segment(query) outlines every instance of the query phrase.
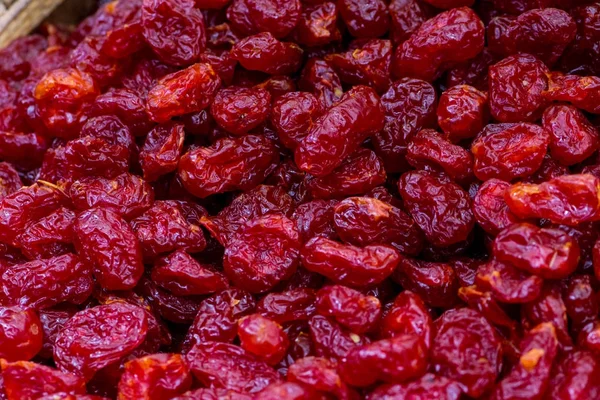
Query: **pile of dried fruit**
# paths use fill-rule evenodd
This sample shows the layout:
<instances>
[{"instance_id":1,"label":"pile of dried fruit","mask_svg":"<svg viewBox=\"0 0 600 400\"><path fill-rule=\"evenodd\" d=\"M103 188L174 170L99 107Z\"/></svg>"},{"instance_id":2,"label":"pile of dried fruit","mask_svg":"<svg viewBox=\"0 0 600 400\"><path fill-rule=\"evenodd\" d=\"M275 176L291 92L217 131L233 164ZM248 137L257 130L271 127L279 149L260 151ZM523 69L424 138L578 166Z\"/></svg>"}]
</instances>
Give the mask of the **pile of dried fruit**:
<instances>
[{"instance_id":1,"label":"pile of dried fruit","mask_svg":"<svg viewBox=\"0 0 600 400\"><path fill-rule=\"evenodd\" d=\"M467 399L587 400L600 398L600 138L600 4L582 0L402 0L154 0L118 0L106 4L72 32L49 26L0 52L0 399L90 400L99 398L205 400L448 400Z\"/></svg>"}]
</instances>

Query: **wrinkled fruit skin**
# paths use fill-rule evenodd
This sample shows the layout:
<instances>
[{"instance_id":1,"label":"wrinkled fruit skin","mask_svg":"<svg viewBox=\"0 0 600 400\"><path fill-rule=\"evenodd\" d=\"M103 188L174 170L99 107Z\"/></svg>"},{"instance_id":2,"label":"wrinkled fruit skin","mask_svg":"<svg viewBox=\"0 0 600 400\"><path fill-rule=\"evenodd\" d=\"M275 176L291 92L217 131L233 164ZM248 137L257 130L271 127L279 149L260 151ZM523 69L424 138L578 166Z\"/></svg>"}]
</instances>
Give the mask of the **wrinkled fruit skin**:
<instances>
[{"instance_id":1,"label":"wrinkled fruit skin","mask_svg":"<svg viewBox=\"0 0 600 400\"><path fill-rule=\"evenodd\" d=\"M600 2L581 0L97 0L68 26L54 24L61 11L0 51L0 400L600 400ZM18 2L5 2L8 16Z\"/></svg>"}]
</instances>

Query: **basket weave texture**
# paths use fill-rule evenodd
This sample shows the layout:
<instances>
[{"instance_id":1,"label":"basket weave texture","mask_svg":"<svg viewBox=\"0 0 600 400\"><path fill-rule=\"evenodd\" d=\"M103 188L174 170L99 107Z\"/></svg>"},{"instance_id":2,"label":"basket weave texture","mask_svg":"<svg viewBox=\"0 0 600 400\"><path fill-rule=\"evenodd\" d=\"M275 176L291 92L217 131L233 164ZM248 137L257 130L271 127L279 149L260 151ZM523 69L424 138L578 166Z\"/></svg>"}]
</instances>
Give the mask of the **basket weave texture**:
<instances>
[{"instance_id":1,"label":"basket weave texture","mask_svg":"<svg viewBox=\"0 0 600 400\"><path fill-rule=\"evenodd\" d=\"M26 35L39 25L44 19L50 15L55 8L61 4L64 0L2 0L0 3L0 49L9 44L14 39Z\"/></svg>"}]
</instances>

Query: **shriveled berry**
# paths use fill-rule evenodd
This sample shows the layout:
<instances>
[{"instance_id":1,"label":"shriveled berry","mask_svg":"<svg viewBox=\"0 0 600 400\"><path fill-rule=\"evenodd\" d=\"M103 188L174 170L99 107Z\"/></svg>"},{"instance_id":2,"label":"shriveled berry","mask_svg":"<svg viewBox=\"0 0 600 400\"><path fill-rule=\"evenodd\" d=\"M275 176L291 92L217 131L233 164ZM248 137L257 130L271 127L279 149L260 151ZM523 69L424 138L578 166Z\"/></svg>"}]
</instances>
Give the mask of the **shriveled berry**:
<instances>
[{"instance_id":1,"label":"shriveled berry","mask_svg":"<svg viewBox=\"0 0 600 400\"><path fill-rule=\"evenodd\" d=\"M590 174L576 174L561 176L540 184L517 183L509 189L505 196L509 208L513 213L521 218L545 218L555 223L573 226L590 221L597 220L600 209L600 179Z\"/></svg>"},{"instance_id":2,"label":"shriveled berry","mask_svg":"<svg viewBox=\"0 0 600 400\"><path fill-rule=\"evenodd\" d=\"M114 116L103 115L88 119L81 129L80 137L90 136L99 138L104 140L108 143L114 145L119 145L127 149L129 149L132 154L137 151L137 147L135 143L130 130L118 117Z\"/></svg>"},{"instance_id":3,"label":"shriveled berry","mask_svg":"<svg viewBox=\"0 0 600 400\"><path fill-rule=\"evenodd\" d=\"M190 202L171 200L161 200L153 203L152 207L130 222L131 226L139 241L145 258L152 259L159 254L166 253L174 250L181 249L191 253L202 251L207 244L199 224L201 218L206 212L202 207Z\"/></svg>"},{"instance_id":4,"label":"shriveled berry","mask_svg":"<svg viewBox=\"0 0 600 400\"><path fill-rule=\"evenodd\" d=\"M340 0L338 3L339 12L351 35L355 37L365 38L378 37L383 35L387 32L389 25L389 19L387 7L384 1L380 0L373 1L357 0Z\"/></svg>"},{"instance_id":5,"label":"shriveled berry","mask_svg":"<svg viewBox=\"0 0 600 400\"><path fill-rule=\"evenodd\" d=\"M160 286L166 289L175 295L181 296L192 295L200 295L218 292L228 287L227 281L224 275L198 262L183 250L177 250L169 255L160 259L156 262L151 274L152 280Z\"/></svg>"},{"instance_id":6,"label":"shriveled berry","mask_svg":"<svg viewBox=\"0 0 600 400\"><path fill-rule=\"evenodd\" d=\"M335 238L336 236L333 219L334 207L338 204L337 200L315 200L302 204L297 207L291 219L295 222L303 243L315 236L323 236L329 238Z\"/></svg>"},{"instance_id":7,"label":"shriveled berry","mask_svg":"<svg viewBox=\"0 0 600 400\"><path fill-rule=\"evenodd\" d=\"M494 260L479 267L475 281L478 287L491 291L494 296L498 301L506 303L526 303L535 299L541 294L543 281L540 277L522 271L509 264Z\"/></svg>"},{"instance_id":8,"label":"shriveled berry","mask_svg":"<svg viewBox=\"0 0 600 400\"><path fill-rule=\"evenodd\" d=\"M550 379L552 364L557 353L557 341L555 329L552 324L547 323L539 325L527 333L520 345L521 355L518 363L505 378L500 381L494 390L491 398L495 400L511 399L522 397L526 394L527 398L536 399L541 399L546 391Z\"/></svg>"},{"instance_id":9,"label":"shriveled berry","mask_svg":"<svg viewBox=\"0 0 600 400\"><path fill-rule=\"evenodd\" d=\"M542 62L532 55L521 53L506 58L489 68L489 98L491 115L500 122L510 122L533 121L539 118L545 101L543 93L548 87L547 79L548 69Z\"/></svg>"},{"instance_id":10,"label":"shriveled berry","mask_svg":"<svg viewBox=\"0 0 600 400\"><path fill-rule=\"evenodd\" d=\"M404 78L393 83L385 94L381 95L381 103L385 112L385 119L383 131L376 135L373 140L374 149L384 162L387 172L405 172L409 166L405 160L408 142L423 128L434 128L436 121L436 113L437 99L435 90L431 84L420 79Z\"/></svg>"},{"instance_id":11,"label":"shriveled berry","mask_svg":"<svg viewBox=\"0 0 600 400\"><path fill-rule=\"evenodd\" d=\"M597 397L600 393L600 387L597 380L598 372L600 366L597 359L593 353L585 350L574 350L565 356L556 358L555 361L548 386L548 392L551 398L569 400L592 398Z\"/></svg>"},{"instance_id":12,"label":"shriveled berry","mask_svg":"<svg viewBox=\"0 0 600 400\"><path fill-rule=\"evenodd\" d=\"M281 187L264 185L260 185L255 188L247 191L238 196L227 206L220 211L217 216L209 217L205 217L201 219L202 226L206 228L211 234L220 243L225 246L242 225L253 219L269 214L275 214L279 213L289 217L293 209L293 200Z\"/></svg>"},{"instance_id":13,"label":"shriveled berry","mask_svg":"<svg viewBox=\"0 0 600 400\"><path fill-rule=\"evenodd\" d=\"M183 124L169 123L170 124L160 125L151 130L147 136L143 146L141 147L139 155L139 160L145 180L150 181L155 181L161 176L176 170L183 147L183 143L185 136Z\"/></svg>"},{"instance_id":14,"label":"shriveled berry","mask_svg":"<svg viewBox=\"0 0 600 400\"><path fill-rule=\"evenodd\" d=\"M61 207L62 205L66 205L66 196L58 189L54 187L36 183L30 186L25 186L11 194L6 196L0 200L0 241L4 243L18 245L17 238L24 230L27 224L50 214Z\"/></svg>"},{"instance_id":15,"label":"shriveled berry","mask_svg":"<svg viewBox=\"0 0 600 400\"><path fill-rule=\"evenodd\" d=\"M345 399L349 398L349 389L337 372L337 363L324 358L316 357L306 357L298 360L291 366L288 372L288 380L291 382L301 383L306 385L321 393L326 393L341 399Z\"/></svg>"},{"instance_id":16,"label":"shriveled berry","mask_svg":"<svg viewBox=\"0 0 600 400\"><path fill-rule=\"evenodd\" d=\"M188 324L192 323L200 307L200 298L189 296L176 296L161 288L145 276L143 276L134 290L149 303L152 310L166 320L172 322L180 324Z\"/></svg>"},{"instance_id":17,"label":"shriveled berry","mask_svg":"<svg viewBox=\"0 0 600 400\"><path fill-rule=\"evenodd\" d=\"M321 315L332 317L339 323L352 331L356 333L363 333L372 330L379 321L381 313L381 306L380 302L376 297L364 295L358 291L341 285L326 286L317 293L316 311Z\"/></svg>"},{"instance_id":18,"label":"shriveled berry","mask_svg":"<svg viewBox=\"0 0 600 400\"><path fill-rule=\"evenodd\" d=\"M389 309L384 315L382 319L380 332L382 337L386 338L410 334L415 335L421 338L426 347L430 347L431 343L433 324L431 316L427 310L420 296L409 290L405 290L397 296Z\"/></svg>"},{"instance_id":19,"label":"shriveled berry","mask_svg":"<svg viewBox=\"0 0 600 400\"><path fill-rule=\"evenodd\" d=\"M578 265L580 251L577 242L562 231L557 229L540 228L527 223L513 224L513 225L503 230L494 240L493 251L494 257L518 268L546 279L563 279L572 273Z\"/></svg>"},{"instance_id":20,"label":"shriveled berry","mask_svg":"<svg viewBox=\"0 0 600 400\"><path fill-rule=\"evenodd\" d=\"M82 377L87 381L92 377L95 372L129 354L145 341L148 328L148 319L143 309L123 302L116 302L80 311L67 322L56 338L54 350L54 360L58 368L62 371L69 372Z\"/></svg>"},{"instance_id":21,"label":"shriveled berry","mask_svg":"<svg viewBox=\"0 0 600 400\"><path fill-rule=\"evenodd\" d=\"M50 367L27 361L7 362L3 360L0 361L2 369L3 385L3 390L8 400L25 399L39 399L45 396L63 392L72 394L73 398L85 394L85 382L77 376L69 373L62 372Z\"/></svg>"},{"instance_id":22,"label":"shriveled berry","mask_svg":"<svg viewBox=\"0 0 600 400\"><path fill-rule=\"evenodd\" d=\"M302 265L309 270L320 274L337 283L355 287L364 287L380 283L391 274L398 264L401 258L398 252L392 247L383 245L371 245L361 248L350 245L344 245L329 239L321 237L315 237L305 244L301 252Z\"/></svg>"},{"instance_id":23,"label":"shriveled berry","mask_svg":"<svg viewBox=\"0 0 600 400\"><path fill-rule=\"evenodd\" d=\"M129 149L118 144L114 145L101 138L88 136L78 139L69 141L62 149L57 149L57 155L63 150L64 168L67 175L71 180L89 176L100 176L106 178L114 178L121 174L126 172L129 168L131 154Z\"/></svg>"},{"instance_id":24,"label":"shriveled berry","mask_svg":"<svg viewBox=\"0 0 600 400\"><path fill-rule=\"evenodd\" d=\"M211 114L217 124L228 132L237 135L242 135L256 127L266 120L270 111L271 96L267 90L260 88L251 88L230 87L218 91L211 106Z\"/></svg>"},{"instance_id":25,"label":"shriveled berry","mask_svg":"<svg viewBox=\"0 0 600 400\"><path fill-rule=\"evenodd\" d=\"M500 43L494 46L504 50L502 55L507 56L518 52L532 54L549 66L553 65L559 58L569 43L576 37L576 24L572 17L565 11L549 7L547 8L534 9L523 13L508 23L504 33L498 38Z\"/></svg>"},{"instance_id":26,"label":"shriveled berry","mask_svg":"<svg viewBox=\"0 0 600 400\"><path fill-rule=\"evenodd\" d=\"M300 89L311 92L316 96L324 110L329 108L341 98L344 92L343 91L339 77L327 62L321 59L313 58L308 61L305 65L298 83Z\"/></svg>"},{"instance_id":27,"label":"shriveled berry","mask_svg":"<svg viewBox=\"0 0 600 400\"><path fill-rule=\"evenodd\" d=\"M341 198L348 196L363 194L376 187L384 183L386 179L386 174L383 163L372 150L360 148L355 152L348 156L340 165L327 175L318 177L308 177L305 181L306 189L312 197L318 199Z\"/></svg>"},{"instance_id":28,"label":"shriveled berry","mask_svg":"<svg viewBox=\"0 0 600 400\"><path fill-rule=\"evenodd\" d=\"M391 21L390 30L390 37L394 44L400 44L409 38L413 32L419 28L428 18L430 13L428 7L422 3L416 0L394 0L389 3L388 9Z\"/></svg>"},{"instance_id":29,"label":"shriveled berry","mask_svg":"<svg viewBox=\"0 0 600 400\"><path fill-rule=\"evenodd\" d=\"M118 398L122 400L145 399L155 399L160 400L165 399L170 399L179 394L182 394L191 387L192 379L190 372L181 355L164 353L160 354L155 354L139 358L129 361L125 364L124 370L118 385Z\"/></svg>"},{"instance_id":30,"label":"shriveled berry","mask_svg":"<svg viewBox=\"0 0 600 400\"><path fill-rule=\"evenodd\" d=\"M169 64L181 66L192 64L205 49L206 41L206 36L203 16L200 10L196 8L194 0L179 0L175 1L163 0L144 0L142 6L141 21L143 29L143 36L146 42L161 60Z\"/></svg>"},{"instance_id":31,"label":"shriveled berry","mask_svg":"<svg viewBox=\"0 0 600 400\"><path fill-rule=\"evenodd\" d=\"M481 91L489 91L488 80L488 68L498 60L495 54L493 53L486 47L475 57L469 60L457 64L448 70L446 74L446 83L447 87L451 88L456 85L469 85Z\"/></svg>"},{"instance_id":32,"label":"shriveled berry","mask_svg":"<svg viewBox=\"0 0 600 400\"><path fill-rule=\"evenodd\" d=\"M69 302L79 304L83 303L92 293L93 283L90 267L81 262L78 257L72 254L67 254L43 260L36 260L7 267L0 275L0 297L2 304L26 307L31 307L35 309L50 307L63 302Z\"/></svg>"},{"instance_id":33,"label":"shriveled berry","mask_svg":"<svg viewBox=\"0 0 600 400\"><path fill-rule=\"evenodd\" d=\"M84 72L71 68L65 69L56 69L45 74L34 88L33 95L41 119L46 128L55 136L66 138L73 138L78 136L81 125L85 106L90 104L100 92L92 76Z\"/></svg>"},{"instance_id":34,"label":"shriveled berry","mask_svg":"<svg viewBox=\"0 0 600 400\"><path fill-rule=\"evenodd\" d=\"M465 139L471 138L477 135L487 123L489 118L488 101L487 94L469 85L456 85L447 90L441 95L437 110L437 119L440 127L451 141L455 142Z\"/></svg>"},{"instance_id":35,"label":"shriveled berry","mask_svg":"<svg viewBox=\"0 0 600 400\"><path fill-rule=\"evenodd\" d=\"M593 322L599 311L599 300L595 295L592 285L592 277L589 275L575 275L570 278L563 293L563 299L566 309L567 314L573 324L573 328L576 332L589 323Z\"/></svg>"},{"instance_id":36,"label":"shriveled berry","mask_svg":"<svg viewBox=\"0 0 600 400\"><path fill-rule=\"evenodd\" d=\"M272 0L234 0L227 11L227 17L231 22L234 28L246 35L250 35L261 32L270 32L275 38L282 38L288 35L297 24L302 9L300 1L296 0L292 1Z\"/></svg>"},{"instance_id":37,"label":"shriveled berry","mask_svg":"<svg viewBox=\"0 0 600 400\"><path fill-rule=\"evenodd\" d=\"M343 378L354 386L363 387L368 386L378 381L389 383L400 383L418 377L424 373L427 367L427 348L419 336L409 335L399 335L389 339L384 339L351 349L345 360L341 362L340 371Z\"/></svg>"},{"instance_id":38,"label":"shriveled berry","mask_svg":"<svg viewBox=\"0 0 600 400\"><path fill-rule=\"evenodd\" d=\"M544 159L550 139L547 131L536 125L528 123L519 123L517 124L504 124L488 125L472 143L471 148L475 162L474 167L475 176L483 181L494 178L509 181L522 177L530 176L539 169Z\"/></svg>"},{"instance_id":39,"label":"shriveled berry","mask_svg":"<svg viewBox=\"0 0 600 400\"><path fill-rule=\"evenodd\" d=\"M154 200L154 192L151 186L142 179L135 175L126 173L116 177L115 179L107 179L100 177L91 177L83 178L74 182L70 187L69 194L74 205L77 210L85 210L96 207L100 207L115 212L127 220L137 217L150 208Z\"/></svg>"},{"instance_id":40,"label":"shriveled berry","mask_svg":"<svg viewBox=\"0 0 600 400\"><path fill-rule=\"evenodd\" d=\"M73 237L73 228L76 218L76 214L69 209L62 207L52 213L33 222L28 225L26 230L17 237L17 240L22 253L30 259L43 259L61 255L68 253L72 251Z\"/></svg>"},{"instance_id":41,"label":"shriveled berry","mask_svg":"<svg viewBox=\"0 0 600 400\"><path fill-rule=\"evenodd\" d=\"M442 247L465 241L473 228L475 221L471 209L471 200L466 192L448 179L426 171L414 171L403 174L399 181L399 190L407 210L430 242L435 245Z\"/></svg>"},{"instance_id":42,"label":"shriveled berry","mask_svg":"<svg viewBox=\"0 0 600 400\"><path fill-rule=\"evenodd\" d=\"M549 75L547 91L543 93L545 99L552 101L558 101L567 102L582 110L595 114L600 113L600 109L598 106L598 100L600 93L600 78L596 76L563 75L557 72L553 72Z\"/></svg>"},{"instance_id":43,"label":"shriveled berry","mask_svg":"<svg viewBox=\"0 0 600 400\"><path fill-rule=\"evenodd\" d=\"M249 393L257 393L272 383L278 382L280 378L278 373L264 362L237 346L221 343L209 341L195 345L185 356L187 363L195 378L199 380L203 385L215 388L220 388Z\"/></svg>"},{"instance_id":44,"label":"shriveled berry","mask_svg":"<svg viewBox=\"0 0 600 400\"><path fill-rule=\"evenodd\" d=\"M303 51L299 46L291 42L282 42L276 39L271 33L263 32L243 39L234 45L231 53L232 57L248 70L264 72L270 74L289 74L297 71L300 67Z\"/></svg>"},{"instance_id":45,"label":"shriveled berry","mask_svg":"<svg viewBox=\"0 0 600 400\"><path fill-rule=\"evenodd\" d=\"M327 55L325 59L336 71L342 82L354 85L368 85L372 87L379 93L385 92L390 84L390 64L392 56L392 46L390 40L376 39L358 41L352 43L350 48L347 52Z\"/></svg>"},{"instance_id":46,"label":"shriveled berry","mask_svg":"<svg viewBox=\"0 0 600 400\"><path fill-rule=\"evenodd\" d=\"M211 146L198 148L190 151L182 156L179 165L178 173L184 187L194 195L203 198L212 194L235 190L248 190L260 184L274 168L279 156L272 141L262 136L247 135L243 137L234 139L220 139Z\"/></svg>"},{"instance_id":47,"label":"shriveled berry","mask_svg":"<svg viewBox=\"0 0 600 400\"><path fill-rule=\"evenodd\" d=\"M464 389L467 394L474 397L478 397L493 387L494 383L500 372L502 357L502 347L497 333L481 314L467 308L460 308L444 312L435 322L435 334L431 351L431 360L433 368L436 373L457 381Z\"/></svg>"},{"instance_id":48,"label":"shriveled berry","mask_svg":"<svg viewBox=\"0 0 600 400\"><path fill-rule=\"evenodd\" d=\"M460 7L441 13L425 22L403 43L396 50L392 69L395 76L400 77L409 77L432 81L442 73L445 66L453 62L465 61L474 57L482 51L484 44L484 27L482 22L474 11L466 7Z\"/></svg>"},{"instance_id":49,"label":"shriveled berry","mask_svg":"<svg viewBox=\"0 0 600 400\"><path fill-rule=\"evenodd\" d=\"M418 254L423 246L423 236L420 230L410 216L406 215L402 210L387 203L373 198L363 197L350 197L336 204L333 215L333 221L336 232L343 241L358 246L365 246L371 244L387 244L394 247L403 254L412 255Z\"/></svg>"},{"instance_id":50,"label":"shriveled berry","mask_svg":"<svg viewBox=\"0 0 600 400\"><path fill-rule=\"evenodd\" d=\"M101 88L116 83L123 74L123 66L117 60L102 53L101 48L103 45L103 41L97 37L88 36L74 48L70 54L70 65L75 68L90 75L97 83Z\"/></svg>"},{"instance_id":51,"label":"shriveled berry","mask_svg":"<svg viewBox=\"0 0 600 400\"><path fill-rule=\"evenodd\" d=\"M294 150L300 143L307 133L315 123L316 119L322 112L322 107L317 98L312 94L305 92L292 92L282 96L275 101L271 115L271 121L275 128L282 143L287 147Z\"/></svg>"},{"instance_id":52,"label":"shriveled berry","mask_svg":"<svg viewBox=\"0 0 600 400\"><path fill-rule=\"evenodd\" d=\"M201 302L192 325L188 332L183 346L189 348L195 343L200 343L208 341L231 342L236 338L237 332L237 323L240 318L253 312L256 306L256 303L251 294L239 289L234 288L227 289L211 296Z\"/></svg>"},{"instance_id":53,"label":"shriveled berry","mask_svg":"<svg viewBox=\"0 0 600 400\"><path fill-rule=\"evenodd\" d=\"M424 129L414 136L408 144L406 159L409 164L418 169L434 170L443 170L450 178L459 183L466 183L473 179L473 157L468 151L461 147L453 144L436 131L429 129Z\"/></svg>"},{"instance_id":54,"label":"shriveled berry","mask_svg":"<svg viewBox=\"0 0 600 400\"><path fill-rule=\"evenodd\" d=\"M103 288L110 290L120 290L131 289L136 285L144 271L140 246L134 233L127 223L117 214L107 209L97 208L91 208L78 215L74 229L75 239L75 245L82 257L92 268L95 277Z\"/></svg>"},{"instance_id":55,"label":"shriveled berry","mask_svg":"<svg viewBox=\"0 0 600 400\"><path fill-rule=\"evenodd\" d=\"M0 132L0 156L4 161L12 163L14 166L28 169L40 166L44 157L44 152L48 149L49 145L48 141L41 135L33 133L7 132Z\"/></svg>"},{"instance_id":56,"label":"shriveled berry","mask_svg":"<svg viewBox=\"0 0 600 400\"><path fill-rule=\"evenodd\" d=\"M331 172L366 139L380 130L383 126L384 115L377 95L373 89L363 86L356 86L348 92L331 108L322 116L317 119L307 135L296 149L294 158L299 168L315 176L324 176Z\"/></svg>"},{"instance_id":57,"label":"shriveled berry","mask_svg":"<svg viewBox=\"0 0 600 400\"><path fill-rule=\"evenodd\" d=\"M0 162L0 199L10 194L15 192L23 186L21 179L14 167L10 164L6 162Z\"/></svg>"},{"instance_id":58,"label":"shriveled berry","mask_svg":"<svg viewBox=\"0 0 600 400\"><path fill-rule=\"evenodd\" d=\"M258 357L270 365L276 365L284 357L289 345L289 339L279 324L259 314L253 314L241 318L238 322L238 334L242 348Z\"/></svg>"},{"instance_id":59,"label":"shriveled berry","mask_svg":"<svg viewBox=\"0 0 600 400\"><path fill-rule=\"evenodd\" d=\"M36 312L28 308L0 306L0 357L8 361L30 360L42 349L43 339L43 334L42 325Z\"/></svg>"},{"instance_id":60,"label":"shriveled berry","mask_svg":"<svg viewBox=\"0 0 600 400\"><path fill-rule=\"evenodd\" d=\"M331 42L341 40L341 33L338 24L338 20L337 13L338 9L335 2L330 2L326 1L319 4L309 5L305 4L293 34L296 41L300 44L311 47L314 46L325 45Z\"/></svg>"},{"instance_id":61,"label":"shriveled berry","mask_svg":"<svg viewBox=\"0 0 600 400\"><path fill-rule=\"evenodd\" d=\"M572 346L572 339L568 327L568 322L566 308L561 295L561 288L558 284L547 283L544 287L540 296L535 300L523 305L521 311L521 321L523 329L529 330L542 323L551 323L555 331L558 340L561 346L568 347Z\"/></svg>"},{"instance_id":62,"label":"shriveled berry","mask_svg":"<svg viewBox=\"0 0 600 400\"><path fill-rule=\"evenodd\" d=\"M439 307L448 308L457 302L456 294L458 287L458 281L453 269L449 264L423 261L405 258L400 261L400 262L393 275L394 280L400 283L405 289L410 290L420 296L426 304L435 307Z\"/></svg>"},{"instance_id":63,"label":"shriveled berry","mask_svg":"<svg viewBox=\"0 0 600 400\"><path fill-rule=\"evenodd\" d=\"M572 165L583 161L592 155L600 146L600 141L598 131L586 118L579 110L572 106L566 105L558 105L547 108L543 115L542 123L544 128L550 135L549 147L552 158L564 165Z\"/></svg>"},{"instance_id":64,"label":"shriveled berry","mask_svg":"<svg viewBox=\"0 0 600 400\"><path fill-rule=\"evenodd\" d=\"M342 360L347 356L349 351L353 348L371 342L367 336L353 333L345 329L332 319L318 315L314 315L309 322L310 334L314 349L316 355L336 360Z\"/></svg>"},{"instance_id":65,"label":"shriveled berry","mask_svg":"<svg viewBox=\"0 0 600 400\"><path fill-rule=\"evenodd\" d=\"M497 235L498 233L512 224L519 221L519 218L510 211L505 200L505 195L511 186L508 182L493 178L484 182L479 188L473 200L473 214L478 224L487 232L493 235Z\"/></svg>"},{"instance_id":66,"label":"shriveled berry","mask_svg":"<svg viewBox=\"0 0 600 400\"><path fill-rule=\"evenodd\" d=\"M166 122L172 117L203 110L210 104L217 90L221 84L220 78L211 66L205 63L197 63L187 68L162 77L155 85L150 88L147 97L147 101L146 110L151 119L156 122Z\"/></svg>"},{"instance_id":67,"label":"shriveled berry","mask_svg":"<svg viewBox=\"0 0 600 400\"><path fill-rule=\"evenodd\" d=\"M272 288L278 283L291 277L298 264L301 243L298 232L293 222L283 215L271 214L251 220L239 229L226 246L223 262L225 273L237 286L254 293L262 292Z\"/></svg>"},{"instance_id":68,"label":"shriveled berry","mask_svg":"<svg viewBox=\"0 0 600 400\"><path fill-rule=\"evenodd\" d=\"M458 400L461 396L463 391L459 383L445 377L429 373L416 380L401 384L382 385L368 395L366 400L390 400L396 398L404 398L418 400L423 400L431 398L437 398L445 400Z\"/></svg>"}]
</instances>

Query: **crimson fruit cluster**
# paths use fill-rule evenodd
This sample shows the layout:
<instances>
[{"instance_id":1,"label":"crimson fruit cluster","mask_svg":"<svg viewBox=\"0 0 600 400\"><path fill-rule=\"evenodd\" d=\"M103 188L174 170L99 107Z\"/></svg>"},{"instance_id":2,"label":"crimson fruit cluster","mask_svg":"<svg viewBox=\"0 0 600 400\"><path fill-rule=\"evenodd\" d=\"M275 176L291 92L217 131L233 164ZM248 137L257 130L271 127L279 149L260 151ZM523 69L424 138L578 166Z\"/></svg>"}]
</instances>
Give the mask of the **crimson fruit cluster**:
<instances>
[{"instance_id":1,"label":"crimson fruit cluster","mask_svg":"<svg viewBox=\"0 0 600 400\"><path fill-rule=\"evenodd\" d=\"M71 30L48 25L0 50L0 400L362 400L592 400L600 397L600 2L575 0L118 0L104 3L96 13Z\"/></svg>"}]
</instances>

